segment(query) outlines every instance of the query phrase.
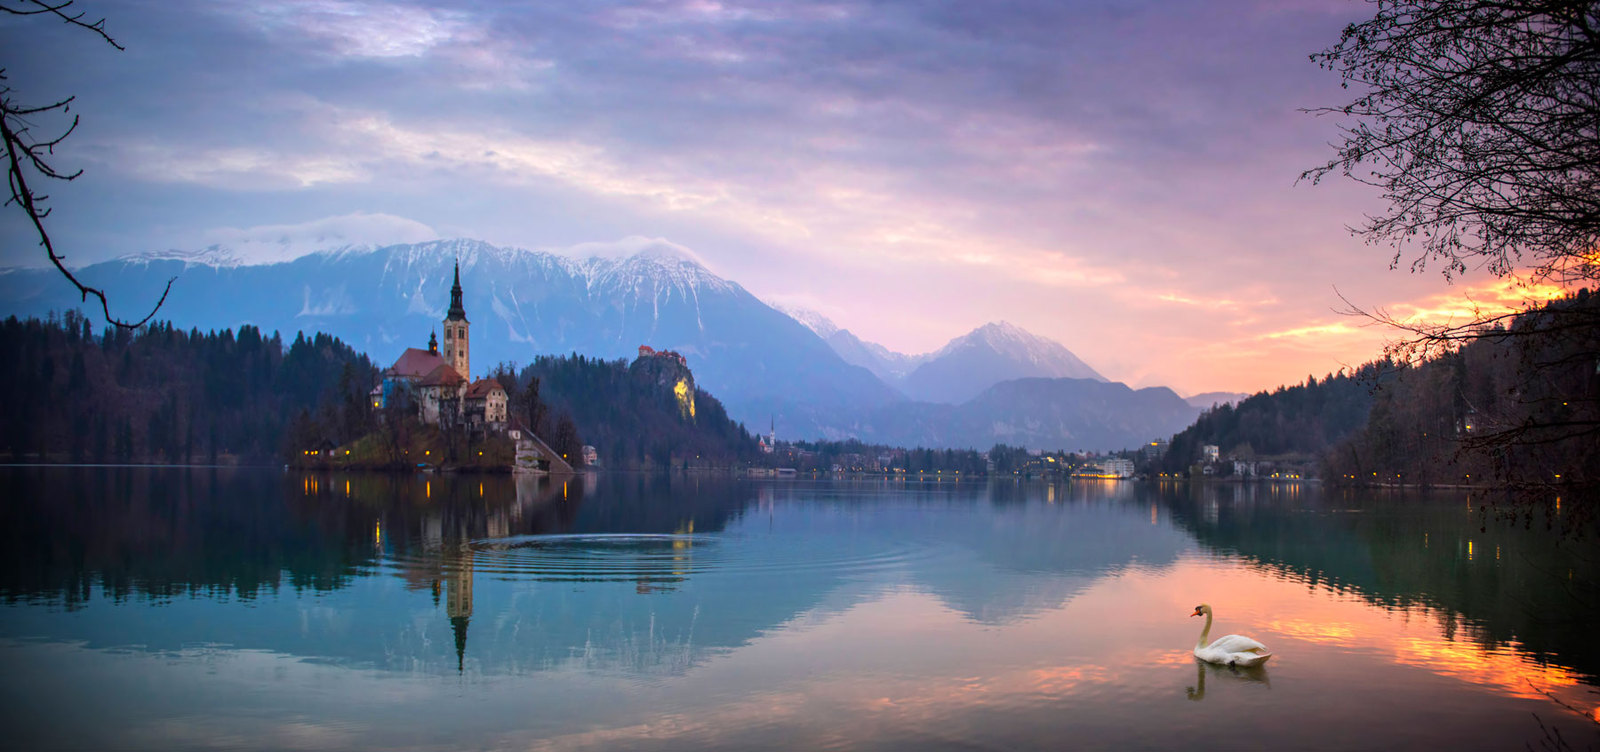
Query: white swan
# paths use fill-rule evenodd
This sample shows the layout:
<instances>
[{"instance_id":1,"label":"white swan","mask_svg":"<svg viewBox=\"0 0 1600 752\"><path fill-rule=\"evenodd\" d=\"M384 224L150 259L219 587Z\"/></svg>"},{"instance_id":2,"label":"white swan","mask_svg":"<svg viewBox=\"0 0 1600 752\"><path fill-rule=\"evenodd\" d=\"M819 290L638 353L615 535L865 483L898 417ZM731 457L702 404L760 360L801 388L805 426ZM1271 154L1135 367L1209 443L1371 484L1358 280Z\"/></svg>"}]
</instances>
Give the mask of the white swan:
<instances>
[{"instance_id":1,"label":"white swan","mask_svg":"<svg viewBox=\"0 0 1600 752\"><path fill-rule=\"evenodd\" d=\"M1205 624L1193 653L1197 658L1210 663L1247 667L1259 666L1265 663L1272 655L1263 644L1251 638L1239 635L1226 635L1209 644L1207 642L1213 619L1212 608L1205 603L1196 607L1191 617L1204 615L1206 619Z\"/></svg>"}]
</instances>

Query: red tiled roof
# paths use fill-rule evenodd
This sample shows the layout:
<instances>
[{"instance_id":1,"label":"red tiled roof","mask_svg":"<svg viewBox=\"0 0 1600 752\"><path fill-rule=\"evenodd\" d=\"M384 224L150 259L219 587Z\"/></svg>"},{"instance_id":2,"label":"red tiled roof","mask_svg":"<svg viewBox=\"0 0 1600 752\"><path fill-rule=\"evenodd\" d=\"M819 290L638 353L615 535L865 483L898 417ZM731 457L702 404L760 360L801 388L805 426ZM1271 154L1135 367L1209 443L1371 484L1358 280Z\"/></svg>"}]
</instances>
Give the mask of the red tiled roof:
<instances>
[{"instance_id":1,"label":"red tiled roof","mask_svg":"<svg viewBox=\"0 0 1600 752\"><path fill-rule=\"evenodd\" d=\"M504 394L505 390L498 380L491 378L483 378L471 384L468 388L465 394L465 399L485 399L493 392L498 391Z\"/></svg>"},{"instance_id":2,"label":"red tiled roof","mask_svg":"<svg viewBox=\"0 0 1600 752\"><path fill-rule=\"evenodd\" d=\"M466 379L459 374L453 367L442 363L419 382L419 386L425 387L440 386L453 387L465 383Z\"/></svg>"},{"instance_id":3,"label":"red tiled roof","mask_svg":"<svg viewBox=\"0 0 1600 752\"><path fill-rule=\"evenodd\" d=\"M389 370L396 376L415 378L422 378L430 374L440 366L447 366L443 358L426 350L415 348L407 348L400 357Z\"/></svg>"}]
</instances>

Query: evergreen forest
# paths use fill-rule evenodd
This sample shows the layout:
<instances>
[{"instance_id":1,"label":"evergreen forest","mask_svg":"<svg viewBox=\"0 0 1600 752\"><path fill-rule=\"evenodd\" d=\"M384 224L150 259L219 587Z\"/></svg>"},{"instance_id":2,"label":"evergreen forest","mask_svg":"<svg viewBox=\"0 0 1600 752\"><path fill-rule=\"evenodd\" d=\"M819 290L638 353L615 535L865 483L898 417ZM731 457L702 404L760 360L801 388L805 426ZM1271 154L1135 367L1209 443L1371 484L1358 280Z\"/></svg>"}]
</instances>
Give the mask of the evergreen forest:
<instances>
[{"instance_id":1,"label":"evergreen forest","mask_svg":"<svg viewBox=\"0 0 1600 752\"><path fill-rule=\"evenodd\" d=\"M1480 485L1593 492L1600 483L1600 296L1586 290L1470 331L1453 330L1408 341L1397 353L1418 353L1418 357L1385 358L1339 374L1251 396L1235 406L1221 405L1202 414L1197 422L1174 437L1161 468L1170 472L1183 471L1201 455L1201 445L1216 444L1225 458L1298 457L1317 460L1324 480L1343 484Z\"/></svg>"},{"instance_id":2,"label":"evergreen forest","mask_svg":"<svg viewBox=\"0 0 1600 752\"><path fill-rule=\"evenodd\" d=\"M688 368L665 368L656 357L634 361L597 359L574 353L560 356L540 356L522 370L506 363L493 372L511 396L511 411L542 436L553 437L552 447L565 453L563 446L579 438L571 430L579 431L582 443L595 446L602 466L614 469L665 469L691 467L728 467L760 457L756 441L741 424L730 419L723 404L708 392L694 387ZM686 385L681 395L675 390L680 381Z\"/></svg>"},{"instance_id":3,"label":"evergreen forest","mask_svg":"<svg viewBox=\"0 0 1600 752\"><path fill-rule=\"evenodd\" d=\"M218 332L183 331L163 321L133 330L108 326L97 335L86 318L73 311L45 320L9 318L0 323L0 349L9 355L0 366L0 455L14 462L174 463L263 462L279 456L288 425L298 417L315 416L339 439L352 438L368 430L367 394L378 371L367 357L329 335L297 336L287 347L276 332L269 335L250 325Z\"/></svg>"}]
</instances>

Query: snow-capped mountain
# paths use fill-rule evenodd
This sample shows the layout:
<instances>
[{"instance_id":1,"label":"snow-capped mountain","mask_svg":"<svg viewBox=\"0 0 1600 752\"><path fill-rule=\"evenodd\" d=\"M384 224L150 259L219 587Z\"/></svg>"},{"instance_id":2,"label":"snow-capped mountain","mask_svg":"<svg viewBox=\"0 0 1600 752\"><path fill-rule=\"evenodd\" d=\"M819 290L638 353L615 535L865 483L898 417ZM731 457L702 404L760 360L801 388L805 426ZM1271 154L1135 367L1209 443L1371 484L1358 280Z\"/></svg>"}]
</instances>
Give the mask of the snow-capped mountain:
<instances>
[{"instance_id":1,"label":"snow-capped mountain","mask_svg":"<svg viewBox=\"0 0 1600 752\"><path fill-rule=\"evenodd\" d=\"M844 436L855 415L902 398L866 370L846 363L809 330L702 266L684 251L666 243L650 244L626 256L580 258L499 246L472 240L443 240L370 249L346 246L277 263L247 265L215 248L195 254L148 254L85 267L78 274L86 283L107 288L116 310L141 317L169 278L178 278L158 316L184 328L212 329L251 324L270 332L321 331L338 336L385 365L408 347L423 347L446 311L455 265L459 261L467 315L472 324L472 377L482 376L501 361L525 364L535 356L576 352L595 357L632 359L641 344L684 353L700 385L721 399L735 419L763 427L774 418L782 434L795 437ZM0 300L8 313L41 315L82 305L52 271L18 270L0 277Z\"/></svg>"},{"instance_id":2,"label":"snow-capped mountain","mask_svg":"<svg viewBox=\"0 0 1600 752\"><path fill-rule=\"evenodd\" d=\"M887 384L898 388L913 399L950 404L962 403L997 383L1018 378L1032 377L1105 379L1064 346L1004 321L989 323L951 341L935 352L910 356L864 340L837 325L822 314L803 308L773 305L823 338L846 362L867 368Z\"/></svg>"},{"instance_id":3,"label":"snow-capped mountain","mask_svg":"<svg viewBox=\"0 0 1600 752\"><path fill-rule=\"evenodd\" d=\"M795 306L769 301L768 304L775 309L786 314L811 330L821 338L826 340L841 329L826 316L816 311L802 307Z\"/></svg>"},{"instance_id":4,"label":"snow-capped mountain","mask_svg":"<svg viewBox=\"0 0 1600 752\"><path fill-rule=\"evenodd\" d=\"M939 350L931 354L906 377L900 388L913 399L953 404L965 402L997 383L1014 379L1032 377L1091 379L1101 381L1106 380L1061 344L1002 321L987 324L951 341Z\"/></svg>"},{"instance_id":5,"label":"snow-capped mountain","mask_svg":"<svg viewBox=\"0 0 1600 752\"><path fill-rule=\"evenodd\" d=\"M483 376L501 362L526 364L536 356L576 352L596 358L632 358L641 344L684 353L700 385L719 397L735 419L757 428L775 420L781 438L858 438L910 445L987 448L997 442L1054 448L1118 449L1181 429L1197 412L1165 389L1137 390L1108 383L1059 344L1004 323L986 325L925 356L908 356L860 339L821 316L807 316L810 326L757 300L736 283L713 274L687 250L664 242L631 243L624 254L562 255L492 245L474 240L443 240L378 247L349 244L267 264L218 246L191 253L167 252L141 254L76 270L81 280L109 291L115 312L140 318L170 278L177 279L158 317L184 328L217 329L249 324L293 338L294 331L332 333L386 365L408 347L423 347L444 315L458 262L471 329L471 377ZM39 315L83 306L53 269L0 269L0 314ZM925 400L910 403L895 385Z\"/></svg>"},{"instance_id":6,"label":"snow-capped mountain","mask_svg":"<svg viewBox=\"0 0 1600 752\"><path fill-rule=\"evenodd\" d=\"M837 354L848 363L865 367L886 383L899 388L913 370L927 360L931 355L908 355L890 350L882 345L860 339L849 330L841 329L824 339Z\"/></svg>"},{"instance_id":7,"label":"snow-capped mountain","mask_svg":"<svg viewBox=\"0 0 1600 752\"><path fill-rule=\"evenodd\" d=\"M823 314L804 308L774 304L774 308L783 312L810 329L826 342L845 362L866 368L886 384L899 387L912 370L929 358L932 354L908 355L890 350L882 345L861 339L848 330L842 329Z\"/></svg>"}]
</instances>

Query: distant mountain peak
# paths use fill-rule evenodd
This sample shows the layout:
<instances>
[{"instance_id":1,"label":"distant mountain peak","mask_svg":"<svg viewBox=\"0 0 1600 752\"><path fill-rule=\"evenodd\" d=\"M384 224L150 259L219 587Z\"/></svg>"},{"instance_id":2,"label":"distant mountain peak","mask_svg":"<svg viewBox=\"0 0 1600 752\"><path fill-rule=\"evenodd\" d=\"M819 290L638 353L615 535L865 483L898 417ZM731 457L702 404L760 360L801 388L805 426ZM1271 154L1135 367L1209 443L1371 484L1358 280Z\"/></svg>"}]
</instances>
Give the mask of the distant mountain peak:
<instances>
[{"instance_id":1,"label":"distant mountain peak","mask_svg":"<svg viewBox=\"0 0 1600 752\"><path fill-rule=\"evenodd\" d=\"M983 341L991 344L1018 343L1025 345L1044 343L1060 346L1052 340L1031 333L1007 321L1001 320L987 323L952 341L951 345L964 341Z\"/></svg>"},{"instance_id":2,"label":"distant mountain peak","mask_svg":"<svg viewBox=\"0 0 1600 752\"><path fill-rule=\"evenodd\" d=\"M801 323L820 337L826 340L842 330L826 316L816 311L802 307L768 301L768 305Z\"/></svg>"},{"instance_id":3,"label":"distant mountain peak","mask_svg":"<svg viewBox=\"0 0 1600 752\"><path fill-rule=\"evenodd\" d=\"M198 251L183 251L174 249L145 251L118 256L115 260L131 263L140 264L162 261L178 261L188 265L199 265L223 268L231 268L244 265L248 263L241 255L228 248L216 244Z\"/></svg>"},{"instance_id":4,"label":"distant mountain peak","mask_svg":"<svg viewBox=\"0 0 1600 752\"><path fill-rule=\"evenodd\" d=\"M620 286L639 291L672 288L686 295L693 295L694 291L706 289L721 291L740 289L737 285L713 273L688 249L664 241L647 245L622 258L593 256L581 262L590 286Z\"/></svg>"},{"instance_id":5,"label":"distant mountain peak","mask_svg":"<svg viewBox=\"0 0 1600 752\"><path fill-rule=\"evenodd\" d=\"M958 404L977 395L989 386L1002 381L1025 377L1070 378L1107 380L1064 346L1050 339L1033 334L1004 320L987 323L953 340L930 356L908 375L904 386L909 396L929 401Z\"/></svg>"},{"instance_id":6,"label":"distant mountain peak","mask_svg":"<svg viewBox=\"0 0 1600 752\"><path fill-rule=\"evenodd\" d=\"M1061 373L1052 375L1105 380L1059 343L1046 337L1034 334L1007 321L1002 320L987 323L961 336L955 338L931 356L936 358L969 348L985 346L1002 354L1036 364L1043 364L1064 360L1082 368L1068 368L1079 373Z\"/></svg>"},{"instance_id":7,"label":"distant mountain peak","mask_svg":"<svg viewBox=\"0 0 1600 752\"><path fill-rule=\"evenodd\" d=\"M685 247L664 241L650 243L631 255L630 259L642 262L648 261L666 265L681 265L686 264L704 268L704 264L698 256Z\"/></svg>"},{"instance_id":8,"label":"distant mountain peak","mask_svg":"<svg viewBox=\"0 0 1600 752\"><path fill-rule=\"evenodd\" d=\"M1183 399L1195 407L1206 408L1221 404L1236 404L1251 395L1247 393L1217 391L1191 395Z\"/></svg>"}]
</instances>

